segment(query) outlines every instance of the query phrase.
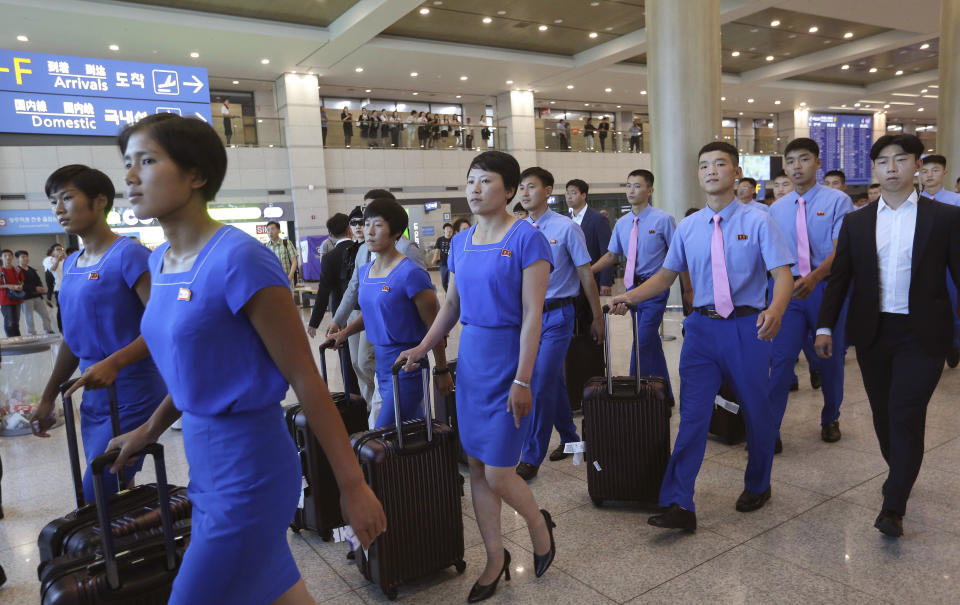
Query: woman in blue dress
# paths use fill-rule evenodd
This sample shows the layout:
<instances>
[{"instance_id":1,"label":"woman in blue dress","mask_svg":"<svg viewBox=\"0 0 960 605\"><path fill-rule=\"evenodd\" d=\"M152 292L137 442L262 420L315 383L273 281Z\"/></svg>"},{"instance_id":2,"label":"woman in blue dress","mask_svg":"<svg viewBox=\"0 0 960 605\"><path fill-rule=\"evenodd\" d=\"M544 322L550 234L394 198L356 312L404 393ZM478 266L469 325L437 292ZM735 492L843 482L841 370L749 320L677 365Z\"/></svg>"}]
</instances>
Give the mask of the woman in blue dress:
<instances>
[{"instance_id":1,"label":"woman in blue dress","mask_svg":"<svg viewBox=\"0 0 960 605\"><path fill-rule=\"evenodd\" d=\"M292 384L310 424L328 458L339 485L344 512L365 547L386 528L382 507L364 481L342 421L313 360L285 273L271 251L239 229L213 221L205 206L217 193L226 172L226 153L215 131L203 121L156 113L125 129L118 140L126 168L127 194L138 218L157 218L168 240L151 254L152 293L142 320L143 336L171 393L144 425L111 441L108 448L121 448L114 472L134 453L155 440L182 414L183 441L190 470L188 493L193 504L191 540L173 584L170 604L216 603L247 604L312 603L287 542L287 528L297 506L301 485L301 465L284 421L280 403Z\"/></svg>"},{"instance_id":2,"label":"woman in blue dress","mask_svg":"<svg viewBox=\"0 0 960 605\"><path fill-rule=\"evenodd\" d=\"M436 317L439 305L429 273L397 250L396 243L408 226L408 215L401 205L393 199L381 198L370 202L364 210L364 235L368 249L376 255L375 260L361 267L358 272L359 282L358 299L362 315L334 336L337 346L341 346L350 335L365 330L369 341L374 345L377 380L383 402L374 428L396 425L392 384L392 365L400 353L419 344ZM419 372L404 372L399 376L401 421L423 417L423 383ZM452 382L446 362L444 340L433 347L438 388L443 395L452 392Z\"/></svg>"},{"instance_id":3,"label":"woman in blue dress","mask_svg":"<svg viewBox=\"0 0 960 605\"><path fill-rule=\"evenodd\" d=\"M473 505L487 555L486 567L471 590L468 601L475 602L492 597L502 573L509 580L510 554L503 547L500 523L501 502L505 502L526 520L533 545L535 576L540 577L554 559L553 521L547 511L539 510L531 489L515 472L531 419L532 401L530 383L539 344L542 311L553 257L546 237L526 221L515 219L507 209L520 184L520 166L511 155L497 151L487 151L475 157L468 170L466 192L471 211L479 217L476 225L453 237L448 260L451 277L446 302L420 345L399 355L408 362L407 368L443 339L459 320L462 324L457 371L457 412L462 444L469 461Z\"/></svg>"},{"instance_id":4,"label":"woman in blue dress","mask_svg":"<svg viewBox=\"0 0 960 605\"><path fill-rule=\"evenodd\" d=\"M56 170L47 180L45 190L57 219L67 233L81 237L84 248L64 261L59 302L62 313L64 343L60 346L54 369L41 397L33 425L35 433L45 437L54 420L51 416L60 385L68 379L79 366L83 374L69 393L85 385L80 410L81 437L87 463L103 452L113 435L106 386L115 383L121 432L132 430L148 419L167 394L167 390L140 334L140 321L150 292L149 250L109 229L106 218L113 205L114 187L106 173L81 165L69 165ZM84 498L90 503L95 499L89 467L83 477ZM116 476L101 479L108 495L120 489ZM142 458L127 475L132 485L134 472L142 467Z\"/></svg>"}]
</instances>

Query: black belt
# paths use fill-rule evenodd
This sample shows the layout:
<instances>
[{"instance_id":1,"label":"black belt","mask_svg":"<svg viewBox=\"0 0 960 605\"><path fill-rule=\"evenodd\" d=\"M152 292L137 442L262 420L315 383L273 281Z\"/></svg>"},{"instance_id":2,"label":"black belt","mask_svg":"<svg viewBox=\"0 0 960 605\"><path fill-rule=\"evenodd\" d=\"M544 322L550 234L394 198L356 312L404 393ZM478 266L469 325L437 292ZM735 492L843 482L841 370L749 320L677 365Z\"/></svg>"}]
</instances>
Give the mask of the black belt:
<instances>
[{"instance_id":1,"label":"black belt","mask_svg":"<svg viewBox=\"0 0 960 605\"><path fill-rule=\"evenodd\" d=\"M796 281L800 280L804 276L793 276L793 280ZM812 268L811 270L811 274L815 269L817 268Z\"/></svg>"},{"instance_id":2,"label":"black belt","mask_svg":"<svg viewBox=\"0 0 960 605\"><path fill-rule=\"evenodd\" d=\"M726 318L719 314L714 307L700 306L702 307L694 307L693 311L713 319L729 319L737 317L742 317L757 314L762 310L749 306L739 306L735 307L732 313Z\"/></svg>"},{"instance_id":3,"label":"black belt","mask_svg":"<svg viewBox=\"0 0 960 605\"><path fill-rule=\"evenodd\" d=\"M553 299L545 301L543 308L543 312L548 312L554 310L559 309L566 305L570 304L574 304L576 298L573 297Z\"/></svg>"}]
</instances>

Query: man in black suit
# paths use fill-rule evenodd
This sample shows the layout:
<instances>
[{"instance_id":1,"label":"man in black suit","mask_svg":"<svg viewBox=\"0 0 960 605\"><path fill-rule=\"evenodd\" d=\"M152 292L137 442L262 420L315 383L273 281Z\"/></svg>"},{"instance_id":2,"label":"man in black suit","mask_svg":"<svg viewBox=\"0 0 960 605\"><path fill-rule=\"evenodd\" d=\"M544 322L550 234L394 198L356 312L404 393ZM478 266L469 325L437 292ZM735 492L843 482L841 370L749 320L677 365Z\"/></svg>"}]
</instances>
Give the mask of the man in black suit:
<instances>
[{"instance_id":1,"label":"man in black suit","mask_svg":"<svg viewBox=\"0 0 960 605\"><path fill-rule=\"evenodd\" d=\"M880 198L845 217L838 240L835 258L819 314L815 347L822 358L832 356L832 332L852 282L852 292L846 329L848 343L854 345L871 409L881 452L890 470L883 488L883 506L874 526L887 536L900 537L903 532L902 520L909 494L918 475L924 451L925 418L927 405L942 373L945 358L952 345L953 315L944 279L948 268L956 281L960 273L960 208L917 196L913 181L924 147L916 136L903 134L880 137L870 151L874 173L881 186Z\"/></svg>"},{"instance_id":2,"label":"man in black suit","mask_svg":"<svg viewBox=\"0 0 960 605\"><path fill-rule=\"evenodd\" d=\"M588 184L580 179L574 179L567 182L566 187L566 202L570 210L570 218L580 226L585 235L588 251L591 257L591 263L596 263L607 251L612 230L609 221L603 214L587 205ZM601 295L610 295L613 283L613 268L596 272L595 276Z\"/></svg>"}]
</instances>

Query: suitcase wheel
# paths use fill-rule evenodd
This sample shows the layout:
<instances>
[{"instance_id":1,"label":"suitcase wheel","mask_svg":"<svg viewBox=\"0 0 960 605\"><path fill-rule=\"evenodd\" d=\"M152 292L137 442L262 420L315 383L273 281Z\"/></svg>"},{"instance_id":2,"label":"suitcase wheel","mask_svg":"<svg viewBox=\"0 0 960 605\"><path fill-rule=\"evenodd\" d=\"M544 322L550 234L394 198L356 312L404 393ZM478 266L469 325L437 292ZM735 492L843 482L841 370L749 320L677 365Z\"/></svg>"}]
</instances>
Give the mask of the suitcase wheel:
<instances>
[{"instance_id":1,"label":"suitcase wheel","mask_svg":"<svg viewBox=\"0 0 960 605\"><path fill-rule=\"evenodd\" d=\"M598 498L592 498L593 505L598 508L602 507L604 502L602 499Z\"/></svg>"},{"instance_id":2,"label":"suitcase wheel","mask_svg":"<svg viewBox=\"0 0 960 605\"><path fill-rule=\"evenodd\" d=\"M390 588L388 589L384 589L384 593L387 598L391 601L395 601L398 596L398 592L396 588Z\"/></svg>"},{"instance_id":3,"label":"suitcase wheel","mask_svg":"<svg viewBox=\"0 0 960 605\"><path fill-rule=\"evenodd\" d=\"M454 562L454 566L456 570L459 574L461 574L465 571L466 567L466 565L465 561L461 560Z\"/></svg>"}]
</instances>

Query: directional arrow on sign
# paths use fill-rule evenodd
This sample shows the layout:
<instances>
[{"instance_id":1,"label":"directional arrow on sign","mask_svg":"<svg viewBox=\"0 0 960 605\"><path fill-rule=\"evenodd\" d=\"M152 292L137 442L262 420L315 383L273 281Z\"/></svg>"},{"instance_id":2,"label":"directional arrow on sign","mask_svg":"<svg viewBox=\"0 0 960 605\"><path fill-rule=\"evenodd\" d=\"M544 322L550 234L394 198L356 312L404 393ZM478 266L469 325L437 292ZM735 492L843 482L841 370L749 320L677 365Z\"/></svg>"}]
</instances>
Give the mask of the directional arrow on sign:
<instances>
[{"instance_id":1,"label":"directional arrow on sign","mask_svg":"<svg viewBox=\"0 0 960 605\"><path fill-rule=\"evenodd\" d=\"M195 75L192 76L192 81L184 82L184 86L191 87L195 89L192 91L196 94L202 89L204 85L202 81Z\"/></svg>"},{"instance_id":2,"label":"directional arrow on sign","mask_svg":"<svg viewBox=\"0 0 960 605\"><path fill-rule=\"evenodd\" d=\"M207 123L207 121L204 116L200 113L199 112L195 112L195 117L196 117Z\"/></svg>"}]
</instances>

